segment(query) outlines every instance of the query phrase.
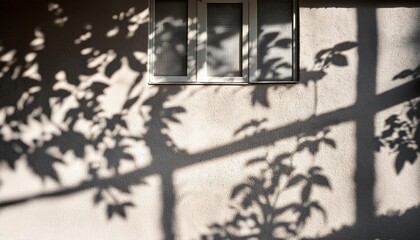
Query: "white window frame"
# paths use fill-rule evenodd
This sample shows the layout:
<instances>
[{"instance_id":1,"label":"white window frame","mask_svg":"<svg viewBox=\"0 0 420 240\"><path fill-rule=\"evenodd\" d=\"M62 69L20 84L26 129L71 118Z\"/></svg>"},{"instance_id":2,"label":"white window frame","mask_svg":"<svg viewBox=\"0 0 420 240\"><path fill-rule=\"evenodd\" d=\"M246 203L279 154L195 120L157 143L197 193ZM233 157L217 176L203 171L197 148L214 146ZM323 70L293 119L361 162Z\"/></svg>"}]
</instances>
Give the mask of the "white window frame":
<instances>
[{"instance_id":1,"label":"white window frame","mask_svg":"<svg viewBox=\"0 0 420 240\"><path fill-rule=\"evenodd\" d=\"M267 83L277 83L275 84L284 83L297 83L299 66L298 63L298 51L297 53L298 35L297 23L298 15L298 5L297 0L288 0L292 2L292 81L286 81L278 79L268 80L258 80L258 75L261 71L261 69L258 69L258 19L257 15L258 9L258 0L250 0L250 38L250 69L249 67L250 74L250 78L249 82L254 84Z\"/></svg>"},{"instance_id":2,"label":"white window frame","mask_svg":"<svg viewBox=\"0 0 420 240\"><path fill-rule=\"evenodd\" d=\"M198 2L198 34L197 43L198 47L197 58L197 80L201 83L211 83L215 84L232 83L248 83L248 78L249 72L248 63L249 41L248 32L249 28L248 24L249 20L249 13L248 8L249 0L202 0ZM242 56L242 77L212 77L207 75L207 3L242 3Z\"/></svg>"},{"instance_id":3,"label":"white window frame","mask_svg":"<svg viewBox=\"0 0 420 240\"><path fill-rule=\"evenodd\" d=\"M149 0L149 19L150 17L149 25L148 48L148 62L147 66L148 72L149 84L185 84L192 83L196 82L196 25L197 27L196 21L197 9L195 0L188 0L188 6L187 49L187 76L154 76L154 65L156 57L155 52L155 36L154 32L156 28L155 13L155 0Z\"/></svg>"},{"instance_id":4,"label":"white window frame","mask_svg":"<svg viewBox=\"0 0 420 240\"><path fill-rule=\"evenodd\" d=\"M292 2L292 81L286 81L278 79L268 80L258 80L258 73L261 71L258 68L258 21L257 14L258 0L188 0L188 23L187 64L187 76L153 76L155 56L154 52L155 6L155 0L149 0L149 11L150 19L149 23L148 52L148 73L149 84L197 84L201 85L210 84L262 84L267 83L274 84L297 83L299 67L298 60L299 57L298 52L298 0L288 0ZM242 38L243 42L242 49L242 77L212 77L207 75L207 65L206 61L207 53L207 3L243 3L243 19Z\"/></svg>"}]
</instances>

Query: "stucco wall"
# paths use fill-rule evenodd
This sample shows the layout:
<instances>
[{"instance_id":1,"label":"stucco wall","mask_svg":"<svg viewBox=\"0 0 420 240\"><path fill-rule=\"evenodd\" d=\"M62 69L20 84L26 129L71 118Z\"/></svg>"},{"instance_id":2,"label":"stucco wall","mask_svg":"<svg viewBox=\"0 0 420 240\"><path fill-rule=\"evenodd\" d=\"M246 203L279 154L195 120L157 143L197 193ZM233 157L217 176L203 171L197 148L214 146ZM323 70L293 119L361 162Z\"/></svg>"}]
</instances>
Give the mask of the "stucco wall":
<instances>
[{"instance_id":1,"label":"stucco wall","mask_svg":"<svg viewBox=\"0 0 420 240\"><path fill-rule=\"evenodd\" d=\"M420 36L420 6L395 3L366 5L362 4L306 1L300 3L300 82L295 84L232 86L152 86L147 84L146 67L148 8L147 1L92 1L85 3L66 1L47 2L5 1L0 2L0 191L0 239L172 239L200 239L200 236L227 233L269 239L272 235L289 239L376 239L419 239L420 180L418 147ZM246 195L251 203L247 211L243 210ZM270 220L274 212L279 216Z\"/></svg>"}]
</instances>

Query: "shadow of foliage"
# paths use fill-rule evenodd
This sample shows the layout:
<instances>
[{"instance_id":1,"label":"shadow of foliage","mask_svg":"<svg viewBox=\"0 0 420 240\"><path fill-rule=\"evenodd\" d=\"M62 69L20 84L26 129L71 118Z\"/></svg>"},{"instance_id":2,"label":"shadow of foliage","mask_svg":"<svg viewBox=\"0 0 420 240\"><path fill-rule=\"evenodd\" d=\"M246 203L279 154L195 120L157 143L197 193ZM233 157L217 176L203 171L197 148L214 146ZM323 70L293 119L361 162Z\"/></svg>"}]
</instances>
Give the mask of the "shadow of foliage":
<instances>
[{"instance_id":1,"label":"shadow of foliage","mask_svg":"<svg viewBox=\"0 0 420 240\"><path fill-rule=\"evenodd\" d=\"M276 154L272 158L269 149L266 155L247 160L245 167L256 165L261 167L260 174L249 176L247 180L234 187L231 193L231 202L230 208L234 211L234 215L227 222L211 224L208 228L210 233L201 235L201 239L287 239L297 237L306 224L309 218L316 212L320 213L323 217L324 222L327 221L327 214L320 202L312 197L313 189L324 189L332 190L331 183L323 173L322 168L314 164L305 172L299 172L293 164L296 153L306 152L315 157L323 146L327 146L335 149L337 147L334 139L327 137L331 129L325 128L304 131L296 137L297 145L294 151ZM301 83L307 86L312 80L315 84L327 75L327 69L331 66L343 67L348 65L347 57L342 53L358 46L356 42L342 42L330 48L319 51L316 55L313 70L301 69ZM267 131L264 125L269 119L253 119L234 130L234 136L242 135L249 136ZM270 106L267 96L270 88L277 89L277 86L256 86L252 93L252 105L260 104L265 107ZM282 196L295 191L300 191L300 198L288 203L281 203ZM277 36L271 36L274 40ZM315 98L315 105L318 98ZM271 148L275 148L273 143Z\"/></svg>"},{"instance_id":2,"label":"shadow of foliage","mask_svg":"<svg viewBox=\"0 0 420 240\"><path fill-rule=\"evenodd\" d=\"M314 59L314 64L311 69L305 68L300 69L299 78L299 82L297 83L307 86L312 82L314 83L315 93L314 101L316 106L318 95L317 82L322 80L327 75L327 71L331 66L340 67L344 67L349 65L347 57L344 52L348 51L357 47L358 43L349 41L345 41L337 44L330 48L320 50L316 55ZM271 107L268 99L268 92L271 90L276 90L280 88L284 88L284 86L272 85L263 85L259 86L256 86L251 93L252 98L251 102L253 106L260 105L264 107ZM277 59L276 61L273 61L268 69L275 68L281 59ZM276 39L280 33L270 33L275 35L268 35L267 38L272 39ZM290 88L294 85L287 85L286 88ZM288 39L281 39L279 41L285 41Z\"/></svg>"},{"instance_id":3,"label":"shadow of foliage","mask_svg":"<svg viewBox=\"0 0 420 240\"><path fill-rule=\"evenodd\" d=\"M121 162L125 161L135 165L131 149L137 143L143 141L142 136L130 134L127 118L128 113L136 110L140 98L139 83L146 68L146 42L148 15L146 4L133 1L123 1L112 8L113 3L109 1L102 3L108 6L98 13L95 3L84 3L84 11L80 11L79 5L66 0L53 2L44 1L31 2L13 1L0 2L0 7L8 13L0 19L0 120L0 164L4 163L12 169L16 169L16 162L23 159L31 171L44 181L48 178L61 185L61 180L56 168L57 164L67 165L82 160L87 166L87 179L81 183L96 181L97 188L92 200L96 204L105 203L108 218L116 216L126 218L126 210L134 206L133 202L119 200L119 194L131 194L131 186L145 184L140 175L132 182L119 178ZM112 84L114 75L123 68L130 69L138 74L130 87L119 111L108 115L106 107L101 100ZM41 132L35 137L25 136L30 129L37 129ZM19 31L19 37L9 31L11 22ZM100 181L110 176L115 176L114 181ZM87 130L80 129L81 125L89 126ZM94 16L84 12L97 12Z\"/></svg>"},{"instance_id":4,"label":"shadow of foliage","mask_svg":"<svg viewBox=\"0 0 420 240\"><path fill-rule=\"evenodd\" d=\"M329 146L335 148L336 144L334 140L327 137L328 129L303 133L298 138L298 143L294 152L282 152L273 156L274 143L271 150L268 149L266 155L250 159L245 163L245 167L260 166L260 174L250 176L243 182L235 186L230 195L231 203L229 208L235 212L230 219L222 224L218 223L210 224L209 229L210 234L202 234L200 239L286 239L298 236L299 232L304 228L309 218L316 212L322 213L325 222L327 218L327 214L320 202L312 197L314 189L324 188L332 190L330 182L322 172L322 168L314 165L305 172L299 172L293 164L295 154L307 151L314 156L319 152L322 145ZM254 119L235 130L234 135L252 132L258 133L266 131L263 124L267 119L259 120ZM290 196L290 192L300 191L300 198L290 202L282 203L282 196Z\"/></svg>"},{"instance_id":5,"label":"shadow of foliage","mask_svg":"<svg viewBox=\"0 0 420 240\"><path fill-rule=\"evenodd\" d=\"M134 157L130 149L137 143L144 143L150 147L155 161L164 159L163 162L151 164L161 165L164 181L170 182L175 160L185 157L185 151L178 148L168 133L171 124L181 124L180 115L186 112L184 107L163 105L169 99L182 91L183 87L160 87L153 96L141 101L142 92L138 87L145 70L146 59L147 11L139 11L136 7L139 3L133 0L119 2L107 1L100 12L95 1L84 3L84 9L68 0L63 0L52 3L43 0L29 3L19 0L14 3L9 1L0 2L0 8L6 7L13 13L1 19L0 24L0 126L0 162L15 170L17 161L22 160L42 180L50 179L57 183L61 183L56 164L69 164L63 160L64 155L71 155L74 161L84 161L88 167L86 182L95 182L95 190L92 201L95 205L104 204L107 218L118 216L125 219L129 208L135 207L134 202L119 197L132 194L132 186L147 184L138 173L129 180L120 178L122 163L128 163L135 167ZM259 166L262 170L234 188L231 194L234 217L225 223L209 226L213 234L203 235L201 239L282 239L297 236L315 212L322 214L325 222L327 218L324 207L312 196L315 189L332 189L331 183L320 167L314 164L307 171L299 172L293 164L296 153L308 152L315 157L323 146L336 147L334 139L328 137L329 128L307 131L297 136L297 145L295 151L276 154L268 150L267 154L247 161L246 166ZM383 145L404 153L396 167L398 173L406 161L413 162L413 143L417 145L414 152L418 155L418 99L409 102L409 109L401 116L393 115L387 122L387 133L380 139ZM312 80L315 84L325 77L330 66L344 67L349 64L344 52L357 47L355 42L343 42L316 54L314 70L301 69L301 83L307 86ZM110 115L106 115L106 108L100 100L112 84L111 79L124 66L139 74L130 87L119 111ZM268 130L262 127L268 119L254 119L238 128L233 135L260 133ZM277 86L259 86L254 88L252 95L252 105L270 106L267 92ZM126 116L133 111L144 120L145 134L132 136ZM290 191L299 191L299 198L290 203L282 203L282 197ZM414 70L405 70L394 78L419 77L419 67ZM267 61L268 68L291 68L279 59ZM26 130L31 128L43 129L38 137L29 139L25 135ZM275 47L290 48L290 38L276 40ZM19 31L10 35L4 30L11 28L3 25L6 21L14 24ZM54 109L65 110L64 118L58 121L54 118ZM145 117L138 108L139 104L150 108ZM163 204L171 210L174 204L170 198ZM88 130L84 131L78 127L81 123L88 124ZM266 37L265 41L274 41L275 35ZM45 18L49 19L48 24L40 24ZM88 151L96 153L92 159ZM23 2L30 5L21 8ZM172 193L172 188L163 191ZM171 217L164 216L170 221Z\"/></svg>"},{"instance_id":6,"label":"shadow of foliage","mask_svg":"<svg viewBox=\"0 0 420 240\"><path fill-rule=\"evenodd\" d=\"M261 32L260 35L259 46L271 46L269 47L260 47L258 56L259 56L258 62L262 62L261 71L259 74L259 79L280 79L277 81L287 81L292 79L289 77L282 77L280 72L281 68L292 69L291 63L285 61L283 57L275 57L265 60L262 56L268 56L269 51L272 51L276 49L289 49L291 52L292 46L292 42L293 42L291 38L282 38L278 39L281 33L273 32Z\"/></svg>"},{"instance_id":7,"label":"shadow of foliage","mask_svg":"<svg viewBox=\"0 0 420 240\"><path fill-rule=\"evenodd\" d=\"M342 42L337 44L331 48L323 49L318 52L315 57L315 63L312 70L305 69L301 70L301 81L304 85L308 85L308 83L312 81L316 83L318 81L323 79L326 75L326 71L330 66L343 67L348 66L348 60L344 52L348 51L358 46L358 43L349 41L345 41L347 42Z\"/></svg>"},{"instance_id":8,"label":"shadow of foliage","mask_svg":"<svg viewBox=\"0 0 420 240\"><path fill-rule=\"evenodd\" d=\"M414 164L418 157L420 152L420 128L419 124L420 116L420 98L416 98L406 103L405 104L400 114L394 114L388 117L385 121L385 128L377 138L377 152L382 148L388 149L397 154L395 161L395 170L397 174L400 174L406 163ZM403 71L395 76L392 80L405 79L410 79L413 81L420 81L420 66L413 70L409 69Z\"/></svg>"}]
</instances>

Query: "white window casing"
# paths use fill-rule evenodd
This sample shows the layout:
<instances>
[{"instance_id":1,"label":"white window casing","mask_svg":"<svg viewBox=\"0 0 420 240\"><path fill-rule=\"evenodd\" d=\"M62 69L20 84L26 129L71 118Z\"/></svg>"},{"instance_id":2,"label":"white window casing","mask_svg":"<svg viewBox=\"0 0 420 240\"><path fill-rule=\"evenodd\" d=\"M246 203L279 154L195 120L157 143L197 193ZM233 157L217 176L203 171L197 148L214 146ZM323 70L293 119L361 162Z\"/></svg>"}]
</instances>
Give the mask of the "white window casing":
<instances>
[{"instance_id":1,"label":"white window casing","mask_svg":"<svg viewBox=\"0 0 420 240\"><path fill-rule=\"evenodd\" d=\"M197 41L198 45L197 50L197 78L198 82L203 83L216 83L220 84L227 83L248 83L248 77L249 73L248 62L249 43L248 30L248 0L227 0L223 1L219 0L203 0L198 2L198 36ZM208 58L207 60L208 43L207 18L208 20L207 11L207 7L209 3L238 3L242 4L242 25L241 34L242 32L241 40L242 44L241 55L241 60L242 76L232 77L213 77L208 75Z\"/></svg>"},{"instance_id":2,"label":"white window casing","mask_svg":"<svg viewBox=\"0 0 420 240\"><path fill-rule=\"evenodd\" d=\"M147 64L149 84L185 84L192 83L196 82L196 36L197 16L196 11L197 13L196 0L188 0L188 7L187 36L187 74L184 76L161 76L155 75L156 50L155 47L156 29L155 12L156 14L155 0L149 0L149 8L150 14L148 44L148 66Z\"/></svg>"},{"instance_id":3,"label":"white window casing","mask_svg":"<svg viewBox=\"0 0 420 240\"><path fill-rule=\"evenodd\" d=\"M291 44L290 65L291 65L290 73L291 77L288 79L280 79L276 77L271 77L271 79L260 79L262 70L258 61L260 59L262 59L261 53L258 52L258 42L260 37L258 31L258 0L250 0L249 7L250 10L249 15L250 23L249 21L250 37L250 66L249 70L250 72L250 76L249 83L296 83L298 78L298 72L299 68L298 63L298 30L297 26L298 12L298 7L297 0L289 0L288 4L291 3L291 20L290 18L291 26L291 36L287 36L292 39ZM283 9L274 9L274 11L278 11L281 15ZM286 0L278 0L277 4L282 1L287 2Z\"/></svg>"},{"instance_id":4,"label":"white window casing","mask_svg":"<svg viewBox=\"0 0 420 240\"><path fill-rule=\"evenodd\" d=\"M150 12L149 37L148 40L148 74L149 84L231 84L284 83L296 83L298 78L298 30L297 26L298 18L298 9L297 0L279 0L292 8L274 9L271 14L276 14L277 9L279 14L283 14L281 24L276 25L275 20L269 22L270 25L274 21L274 26L263 26L259 23L258 8L258 1L262 6L262 2L275 5L279 2L267 0L188 0L187 47L186 59L187 69L185 76L160 76L155 74L156 52L155 46L156 30L156 21L155 17L156 9L155 0L149 0ZM215 75L209 74L209 65L208 52L210 49L208 35L208 4L220 5L225 4L241 4L242 9L241 50L240 58L241 74L227 75ZM263 37L265 29L276 32L278 36L261 51L261 45L265 44ZM281 40L290 40L290 49L275 49L277 45L272 42ZM262 21L270 20L270 15L267 15Z\"/></svg>"}]
</instances>

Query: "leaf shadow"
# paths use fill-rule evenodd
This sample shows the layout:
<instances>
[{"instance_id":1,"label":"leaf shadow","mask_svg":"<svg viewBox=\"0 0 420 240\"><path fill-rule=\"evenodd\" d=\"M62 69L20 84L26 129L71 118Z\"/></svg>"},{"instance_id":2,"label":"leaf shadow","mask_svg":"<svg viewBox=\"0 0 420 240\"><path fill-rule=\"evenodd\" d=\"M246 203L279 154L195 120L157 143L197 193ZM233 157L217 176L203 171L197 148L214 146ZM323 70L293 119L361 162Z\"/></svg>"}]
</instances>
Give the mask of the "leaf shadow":
<instances>
[{"instance_id":1,"label":"leaf shadow","mask_svg":"<svg viewBox=\"0 0 420 240\"><path fill-rule=\"evenodd\" d=\"M382 130L381 134L376 137L377 149L375 150L379 151L383 148L387 149L396 154L394 166L396 174L400 174L406 164L414 164L418 158L420 153L420 129L419 125L420 115L420 98L416 98L405 103L400 114L393 114L386 119L384 125L384 130ZM415 70L408 69L403 71L396 75L392 80L409 79L412 81L420 81L420 66L418 66Z\"/></svg>"}]
</instances>

